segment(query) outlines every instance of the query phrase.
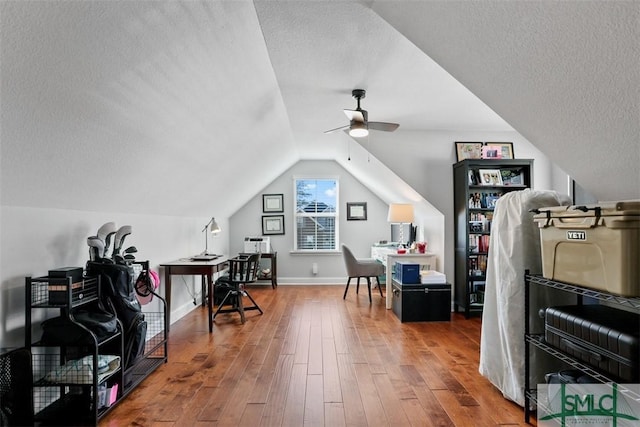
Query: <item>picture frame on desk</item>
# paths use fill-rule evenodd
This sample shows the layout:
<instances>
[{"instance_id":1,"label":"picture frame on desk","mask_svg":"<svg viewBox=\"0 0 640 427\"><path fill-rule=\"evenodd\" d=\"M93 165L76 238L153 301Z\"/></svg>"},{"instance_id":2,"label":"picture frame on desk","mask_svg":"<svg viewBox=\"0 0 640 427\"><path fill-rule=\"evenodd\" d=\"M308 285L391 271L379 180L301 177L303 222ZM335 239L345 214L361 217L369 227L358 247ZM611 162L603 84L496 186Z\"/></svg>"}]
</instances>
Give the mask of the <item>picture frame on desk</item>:
<instances>
[{"instance_id":1,"label":"picture frame on desk","mask_svg":"<svg viewBox=\"0 0 640 427\"><path fill-rule=\"evenodd\" d=\"M262 217L262 235L285 235L284 226L284 215L267 215Z\"/></svg>"}]
</instances>

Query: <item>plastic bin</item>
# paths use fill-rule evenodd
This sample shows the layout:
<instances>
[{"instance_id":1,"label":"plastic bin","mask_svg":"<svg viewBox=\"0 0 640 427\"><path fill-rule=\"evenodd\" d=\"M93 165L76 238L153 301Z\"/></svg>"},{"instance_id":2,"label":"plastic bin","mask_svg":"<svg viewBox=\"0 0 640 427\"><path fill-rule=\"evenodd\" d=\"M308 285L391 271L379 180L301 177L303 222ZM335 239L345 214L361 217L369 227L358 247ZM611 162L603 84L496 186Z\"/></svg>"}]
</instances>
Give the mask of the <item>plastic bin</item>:
<instances>
[{"instance_id":1,"label":"plastic bin","mask_svg":"<svg viewBox=\"0 0 640 427\"><path fill-rule=\"evenodd\" d=\"M534 221L539 225L540 233L543 277L625 296L640 296L640 200L632 201L604 202L597 205L579 206L560 206L539 209L534 217Z\"/></svg>"}]
</instances>

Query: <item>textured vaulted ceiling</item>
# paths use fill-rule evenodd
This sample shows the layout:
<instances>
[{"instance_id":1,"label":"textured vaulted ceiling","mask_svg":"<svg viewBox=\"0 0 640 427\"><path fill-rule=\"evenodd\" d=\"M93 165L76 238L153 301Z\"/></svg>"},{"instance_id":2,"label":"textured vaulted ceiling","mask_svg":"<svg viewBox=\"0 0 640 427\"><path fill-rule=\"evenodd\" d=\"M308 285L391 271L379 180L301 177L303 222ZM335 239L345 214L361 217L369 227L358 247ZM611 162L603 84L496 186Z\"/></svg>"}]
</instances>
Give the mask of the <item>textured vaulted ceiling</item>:
<instances>
[{"instance_id":1,"label":"textured vaulted ceiling","mask_svg":"<svg viewBox=\"0 0 640 427\"><path fill-rule=\"evenodd\" d=\"M638 3L627 2L561 2L510 2L202 1L63 1L41 2L0 2L0 129L2 204L9 205L173 215L209 216L215 203L217 215L228 215L299 159L340 157L346 136L342 134L323 135L324 130L347 124L342 109L356 106L350 94L352 88L368 89L363 105L369 112L370 120L400 122L398 133L435 130L496 131L516 129L600 198L640 196L638 85Z\"/></svg>"}]
</instances>

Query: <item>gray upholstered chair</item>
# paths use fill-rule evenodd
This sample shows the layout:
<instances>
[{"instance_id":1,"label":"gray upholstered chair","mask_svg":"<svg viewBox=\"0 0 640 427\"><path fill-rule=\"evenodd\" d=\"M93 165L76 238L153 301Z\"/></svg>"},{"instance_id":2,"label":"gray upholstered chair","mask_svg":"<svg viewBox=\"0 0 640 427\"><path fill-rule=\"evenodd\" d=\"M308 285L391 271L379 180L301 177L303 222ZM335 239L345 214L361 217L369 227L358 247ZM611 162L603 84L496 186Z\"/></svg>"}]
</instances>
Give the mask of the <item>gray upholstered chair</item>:
<instances>
[{"instance_id":1,"label":"gray upholstered chair","mask_svg":"<svg viewBox=\"0 0 640 427\"><path fill-rule=\"evenodd\" d=\"M366 278L367 282L369 298L370 303L372 302L371 293L371 277L375 277L379 291L381 296L383 296L378 276L384 274L384 266L380 263L373 259L356 259L350 249L346 246L342 244L342 251L348 276L348 279L343 297L345 299L349 288L350 280L353 278L357 278L356 294L358 294L360 282L360 278Z\"/></svg>"}]
</instances>

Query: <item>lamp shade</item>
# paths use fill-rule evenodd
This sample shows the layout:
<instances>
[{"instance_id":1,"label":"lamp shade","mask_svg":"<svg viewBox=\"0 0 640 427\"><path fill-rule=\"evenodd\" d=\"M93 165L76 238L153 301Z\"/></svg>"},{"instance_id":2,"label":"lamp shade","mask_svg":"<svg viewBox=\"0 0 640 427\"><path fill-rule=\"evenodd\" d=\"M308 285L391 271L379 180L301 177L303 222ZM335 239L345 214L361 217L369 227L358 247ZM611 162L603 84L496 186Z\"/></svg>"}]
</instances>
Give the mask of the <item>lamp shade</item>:
<instances>
[{"instance_id":1,"label":"lamp shade","mask_svg":"<svg viewBox=\"0 0 640 427\"><path fill-rule=\"evenodd\" d=\"M364 137L368 135L368 129L366 125L362 122L352 120L349 132L349 135L353 137Z\"/></svg>"},{"instance_id":2,"label":"lamp shade","mask_svg":"<svg viewBox=\"0 0 640 427\"><path fill-rule=\"evenodd\" d=\"M387 221L391 223L412 223L414 219L414 212L413 205L409 204L403 204L393 203L389 205L388 217Z\"/></svg>"},{"instance_id":3,"label":"lamp shade","mask_svg":"<svg viewBox=\"0 0 640 427\"><path fill-rule=\"evenodd\" d=\"M210 232L214 234L217 233L218 233L222 230L221 229L215 220L215 218L212 218L210 222Z\"/></svg>"}]
</instances>

